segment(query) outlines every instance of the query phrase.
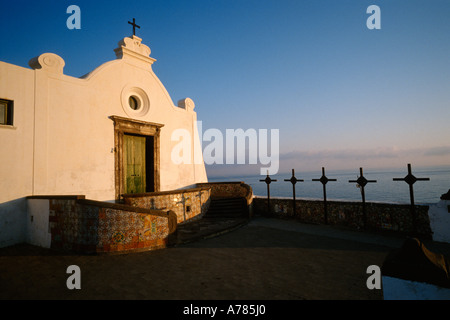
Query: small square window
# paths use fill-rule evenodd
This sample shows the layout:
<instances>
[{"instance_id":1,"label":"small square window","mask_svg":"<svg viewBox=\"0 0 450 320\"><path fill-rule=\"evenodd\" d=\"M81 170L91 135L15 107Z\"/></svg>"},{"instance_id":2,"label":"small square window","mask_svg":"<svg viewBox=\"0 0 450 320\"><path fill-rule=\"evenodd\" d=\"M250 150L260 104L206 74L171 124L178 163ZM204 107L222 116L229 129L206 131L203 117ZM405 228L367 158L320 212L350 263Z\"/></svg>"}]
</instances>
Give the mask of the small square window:
<instances>
[{"instance_id":1,"label":"small square window","mask_svg":"<svg viewBox=\"0 0 450 320\"><path fill-rule=\"evenodd\" d=\"M0 125L13 125L13 101L8 100L0 99Z\"/></svg>"}]
</instances>

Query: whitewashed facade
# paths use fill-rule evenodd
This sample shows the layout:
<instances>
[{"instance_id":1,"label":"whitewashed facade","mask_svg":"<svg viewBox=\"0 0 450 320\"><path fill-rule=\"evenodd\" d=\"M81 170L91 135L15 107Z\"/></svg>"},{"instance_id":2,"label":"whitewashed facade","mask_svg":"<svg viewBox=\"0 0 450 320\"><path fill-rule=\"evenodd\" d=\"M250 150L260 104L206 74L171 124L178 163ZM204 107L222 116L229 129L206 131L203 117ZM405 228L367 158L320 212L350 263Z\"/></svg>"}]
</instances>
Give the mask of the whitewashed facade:
<instances>
[{"instance_id":1,"label":"whitewashed facade","mask_svg":"<svg viewBox=\"0 0 450 320\"><path fill-rule=\"evenodd\" d=\"M150 48L142 43L142 39L133 36L122 39L115 51L117 58L100 66L80 79L63 74L65 61L56 54L46 53L30 60L28 68L0 62L0 104L0 170L0 247L23 241L26 236L26 197L33 195L85 195L88 200L114 201L120 199L120 195L129 192L129 177L139 175L130 173L131 168L145 169L145 179L140 182L144 189L131 191L141 192L173 190L208 180L200 148L193 148L199 146L199 137L196 126L197 118L193 101L188 98L181 100L175 105L165 88L153 71L151 66L156 60L150 57ZM172 161L172 150L180 143L171 137L178 128L189 134L192 160L181 164ZM143 155L140 164L131 163L137 156L127 146L128 140L134 138L142 140L142 146L138 148Z\"/></svg>"}]
</instances>

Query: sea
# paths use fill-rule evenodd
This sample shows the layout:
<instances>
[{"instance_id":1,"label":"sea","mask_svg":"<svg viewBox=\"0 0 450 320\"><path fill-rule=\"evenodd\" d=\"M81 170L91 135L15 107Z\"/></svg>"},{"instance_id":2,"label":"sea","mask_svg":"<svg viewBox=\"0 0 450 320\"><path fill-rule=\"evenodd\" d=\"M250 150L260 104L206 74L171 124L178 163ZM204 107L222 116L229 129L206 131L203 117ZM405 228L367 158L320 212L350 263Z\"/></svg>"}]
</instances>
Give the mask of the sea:
<instances>
[{"instance_id":1,"label":"sea","mask_svg":"<svg viewBox=\"0 0 450 320\"><path fill-rule=\"evenodd\" d=\"M404 181L394 181L393 178L405 178L408 174L406 165L403 169L364 169L363 176L368 180L373 180L377 182L367 183L364 189L366 202L401 203L410 204L410 194L409 185ZM413 184L414 204L433 204L439 202L441 195L447 193L450 189L450 166L448 167L432 167L412 168L412 174L417 178L429 178L428 181L417 181ZM362 201L361 189L354 183L348 180L357 180L360 174L358 170L342 170L330 171L326 170L325 174L328 179L336 179L336 181L330 181L325 185L327 200ZM296 199L324 199L322 182L311 180L313 179L321 179L322 171L310 172L303 172L295 170L295 177L305 181L295 183L295 191ZM254 196L267 197L267 184L261 180L266 179L265 175L247 176L209 177L209 182L242 181L251 186ZM289 180L293 176L291 171L270 176L274 181L270 183L270 197L287 198L293 199L293 184Z\"/></svg>"}]
</instances>

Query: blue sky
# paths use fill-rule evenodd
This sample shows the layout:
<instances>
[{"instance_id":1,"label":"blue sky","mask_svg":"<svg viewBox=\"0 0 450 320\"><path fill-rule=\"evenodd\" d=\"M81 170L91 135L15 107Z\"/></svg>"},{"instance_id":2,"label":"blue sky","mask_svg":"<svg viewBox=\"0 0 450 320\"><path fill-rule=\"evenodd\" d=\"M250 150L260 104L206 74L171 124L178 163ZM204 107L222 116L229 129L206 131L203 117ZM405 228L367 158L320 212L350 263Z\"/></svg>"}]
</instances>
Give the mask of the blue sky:
<instances>
[{"instance_id":1,"label":"blue sky","mask_svg":"<svg viewBox=\"0 0 450 320\"><path fill-rule=\"evenodd\" d=\"M121 38L131 35L131 27L127 22L134 17L141 27L136 33L152 50L151 56L158 60L152 67L175 102L187 96L194 100L198 117L204 128L233 129L280 129L280 171L312 171L324 166L328 169L379 168L405 168L408 162L416 166L450 165L450 21L450 1L309 0L197 0L183 1L169 0L147 1L45 1L35 2L18 0L0 2L0 32L3 45L0 51L0 61L27 67L30 59L45 52L57 53L66 61L65 74L79 77L91 71L103 63L115 59L113 50ZM81 30L70 30L66 27L67 7L73 3L81 8ZM381 30L370 30L366 27L367 7L374 4L381 8ZM249 173L248 168L232 168L225 166L208 168L209 172L225 174L230 169Z\"/></svg>"}]
</instances>

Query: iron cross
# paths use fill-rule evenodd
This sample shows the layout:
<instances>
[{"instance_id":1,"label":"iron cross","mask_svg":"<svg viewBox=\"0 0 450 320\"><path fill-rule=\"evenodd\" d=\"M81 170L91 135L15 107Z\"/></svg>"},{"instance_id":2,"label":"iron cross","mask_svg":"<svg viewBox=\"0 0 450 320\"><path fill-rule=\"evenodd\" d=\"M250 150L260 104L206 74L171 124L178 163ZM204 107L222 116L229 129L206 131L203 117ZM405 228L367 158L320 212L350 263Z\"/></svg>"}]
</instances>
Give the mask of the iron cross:
<instances>
[{"instance_id":1,"label":"iron cross","mask_svg":"<svg viewBox=\"0 0 450 320\"><path fill-rule=\"evenodd\" d=\"M413 222L414 232L417 233L416 219L415 208L414 199L413 184L417 181L428 181L431 179L427 178L417 178L412 174L411 165L412 164L407 164L408 170L408 175L403 178L393 178L393 181L405 181L409 186L410 196L411 208L411 212L413 220Z\"/></svg>"},{"instance_id":2,"label":"iron cross","mask_svg":"<svg viewBox=\"0 0 450 320\"><path fill-rule=\"evenodd\" d=\"M271 182L275 182L277 181L276 179L272 179L269 177L269 173L267 171L267 175L265 179L264 180L260 180L260 182L265 182L267 185L267 202L268 214L270 214L270 188L269 186Z\"/></svg>"},{"instance_id":3,"label":"iron cross","mask_svg":"<svg viewBox=\"0 0 450 320\"><path fill-rule=\"evenodd\" d=\"M135 29L136 27L139 28L141 27L139 26L135 23L135 18L133 18L133 22L128 21L128 23L132 25L133 27L133 35L135 35Z\"/></svg>"},{"instance_id":4,"label":"iron cross","mask_svg":"<svg viewBox=\"0 0 450 320\"><path fill-rule=\"evenodd\" d=\"M301 179L297 179L295 176L295 172L293 168L292 171L292 177L289 179L284 179L284 181L288 181L292 183L293 191L293 214L295 217L296 213L296 200L295 185L297 182L301 182L305 181Z\"/></svg>"},{"instance_id":5,"label":"iron cross","mask_svg":"<svg viewBox=\"0 0 450 320\"><path fill-rule=\"evenodd\" d=\"M329 181L338 181L335 179L330 179L325 176L325 169L326 168L322 167L322 175L320 179L312 179L312 181L319 181L321 182L323 186L324 204L324 212L325 224L329 223L328 222L327 211L327 206L326 189L326 185L328 182Z\"/></svg>"},{"instance_id":6,"label":"iron cross","mask_svg":"<svg viewBox=\"0 0 450 320\"><path fill-rule=\"evenodd\" d=\"M360 168L360 175L358 179L356 180L349 180L350 183L356 183L360 186L361 190L362 201L363 207L362 206L363 212L363 222L365 228L367 219L365 201L365 194L364 187L365 187L367 183L375 183L378 181L374 180L367 180L363 175L363 168Z\"/></svg>"}]
</instances>

